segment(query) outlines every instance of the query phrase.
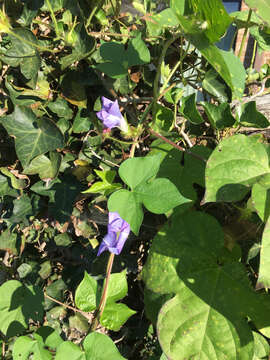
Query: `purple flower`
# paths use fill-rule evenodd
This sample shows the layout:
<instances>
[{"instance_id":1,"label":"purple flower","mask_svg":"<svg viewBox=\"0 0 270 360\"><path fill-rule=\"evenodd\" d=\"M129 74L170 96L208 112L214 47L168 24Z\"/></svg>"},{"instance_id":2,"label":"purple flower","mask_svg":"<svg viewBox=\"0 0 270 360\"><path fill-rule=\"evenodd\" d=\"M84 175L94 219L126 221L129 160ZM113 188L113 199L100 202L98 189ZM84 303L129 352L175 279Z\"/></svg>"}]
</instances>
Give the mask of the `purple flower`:
<instances>
[{"instance_id":1,"label":"purple flower","mask_svg":"<svg viewBox=\"0 0 270 360\"><path fill-rule=\"evenodd\" d=\"M128 131L128 126L126 121L122 115L119 108L118 102L116 99L114 102L104 97L102 97L102 109L96 114L98 118L102 121L104 126L111 129L112 128L117 127L121 129L121 131L126 132Z\"/></svg>"},{"instance_id":2,"label":"purple flower","mask_svg":"<svg viewBox=\"0 0 270 360\"><path fill-rule=\"evenodd\" d=\"M121 253L123 247L129 235L130 231L130 225L126 221L121 218L117 212L109 212L108 232L100 245L97 256L99 256L102 252L107 250L117 255Z\"/></svg>"}]
</instances>

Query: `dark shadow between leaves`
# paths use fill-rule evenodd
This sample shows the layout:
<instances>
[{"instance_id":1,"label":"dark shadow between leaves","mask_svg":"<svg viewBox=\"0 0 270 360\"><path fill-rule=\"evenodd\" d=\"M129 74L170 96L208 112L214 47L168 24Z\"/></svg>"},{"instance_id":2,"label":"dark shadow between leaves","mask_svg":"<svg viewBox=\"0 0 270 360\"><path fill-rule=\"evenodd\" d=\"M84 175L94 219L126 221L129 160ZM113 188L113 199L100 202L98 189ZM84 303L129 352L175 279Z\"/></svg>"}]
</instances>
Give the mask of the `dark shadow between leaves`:
<instances>
[{"instance_id":1,"label":"dark shadow between leaves","mask_svg":"<svg viewBox=\"0 0 270 360\"><path fill-rule=\"evenodd\" d=\"M216 201L219 202L234 202L242 200L247 194L250 190L250 188L244 185L240 184L227 184L223 186L217 191L216 197Z\"/></svg>"}]
</instances>

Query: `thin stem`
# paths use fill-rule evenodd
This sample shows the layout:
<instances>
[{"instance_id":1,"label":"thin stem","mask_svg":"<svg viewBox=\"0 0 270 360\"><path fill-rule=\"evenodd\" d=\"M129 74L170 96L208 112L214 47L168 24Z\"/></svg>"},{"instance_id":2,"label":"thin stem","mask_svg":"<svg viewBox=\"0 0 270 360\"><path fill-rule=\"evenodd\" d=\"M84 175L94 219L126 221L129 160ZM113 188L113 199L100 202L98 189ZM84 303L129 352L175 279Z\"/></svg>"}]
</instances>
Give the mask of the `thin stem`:
<instances>
[{"instance_id":1,"label":"thin stem","mask_svg":"<svg viewBox=\"0 0 270 360\"><path fill-rule=\"evenodd\" d=\"M152 129L148 129L149 132L153 135L161 139L165 142L171 145L175 148L179 150L180 151L185 152L187 153L195 158L204 162L206 162L206 159L196 154L191 152L191 151L180 146L174 143L174 142L159 134L153 130Z\"/></svg>"},{"instance_id":2,"label":"thin stem","mask_svg":"<svg viewBox=\"0 0 270 360\"><path fill-rule=\"evenodd\" d=\"M80 310L69 305L67 305L53 298L45 293L44 292L44 296L54 302L65 307L66 308L67 308L75 312L77 312L84 316L87 320L91 320L92 319L92 315L86 312Z\"/></svg>"},{"instance_id":3,"label":"thin stem","mask_svg":"<svg viewBox=\"0 0 270 360\"><path fill-rule=\"evenodd\" d=\"M254 43L252 57L250 65L250 69L249 67L250 70L253 68L256 55L257 45L257 40L255 40Z\"/></svg>"},{"instance_id":4,"label":"thin stem","mask_svg":"<svg viewBox=\"0 0 270 360\"><path fill-rule=\"evenodd\" d=\"M59 32L58 25L53 9L51 5L50 0L46 0L46 3L51 15L52 20L54 25L55 32L58 39L60 37Z\"/></svg>"},{"instance_id":5,"label":"thin stem","mask_svg":"<svg viewBox=\"0 0 270 360\"><path fill-rule=\"evenodd\" d=\"M248 30L248 26L251 18L252 13L252 9L249 9L249 11L247 21L245 28L244 34L242 39L240 49L238 55L239 58L241 58L242 53L246 40Z\"/></svg>"},{"instance_id":6,"label":"thin stem","mask_svg":"<svg viewBox=\"0 0 270 360\"><path fill-rule=\"evenodd\" d=\"M106 275L105 282L104 286L103 291L99 305L94 315L94 319L92 323L90 331L95 331L99 323L99 321L102 315L106 304L108 288L112 268L115 255L116 254L111 253L108 261Z\"/></svg>"},{"instance_id":7,"label":"thin stem","mask_svg":"<svg viewBox=\"0 0 270 360\"><path fill-rule=\"evenodd\" d=\"M99 4L97 4L92 10L87 20L85 27L87 29L91 23L92 19L99 7Z\"/></svg>"}]
</instances>

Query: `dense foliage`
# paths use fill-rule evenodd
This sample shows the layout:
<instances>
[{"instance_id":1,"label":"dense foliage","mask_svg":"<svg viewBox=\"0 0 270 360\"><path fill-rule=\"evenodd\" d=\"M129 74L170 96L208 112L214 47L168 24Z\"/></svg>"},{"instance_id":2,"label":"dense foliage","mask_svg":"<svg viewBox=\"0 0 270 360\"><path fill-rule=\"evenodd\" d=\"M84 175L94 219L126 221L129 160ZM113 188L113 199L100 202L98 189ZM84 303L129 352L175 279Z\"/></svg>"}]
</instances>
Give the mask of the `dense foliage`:
<instances>
[{"instance_id":1,"label":"dense foliage","mask_svg":"<svg viewBox=\"0 0 270 360\"><path fill-rule=\"evenodd\" d=\"M268 119L256 109L256 90L260 95L268 89L270 70L267 64L258 73L253 69L254 55L248 70L243 67L239 54L219 49L219 42L231 25L235 30L231 49L239 29L244 29L243 46L248 29L255 40L254 50L270 50L270 4L264 0L245 0L250 10L228 14L220 0L122 1L114 0L3 0L0 12L0 57L1 79L0 104L0 258L0 327L1 359L79 360L158 359L252 360L268 358L270 333L270 298L267 290L270 285L270 149L267 137Z\"/></svg>"}]
</instances>

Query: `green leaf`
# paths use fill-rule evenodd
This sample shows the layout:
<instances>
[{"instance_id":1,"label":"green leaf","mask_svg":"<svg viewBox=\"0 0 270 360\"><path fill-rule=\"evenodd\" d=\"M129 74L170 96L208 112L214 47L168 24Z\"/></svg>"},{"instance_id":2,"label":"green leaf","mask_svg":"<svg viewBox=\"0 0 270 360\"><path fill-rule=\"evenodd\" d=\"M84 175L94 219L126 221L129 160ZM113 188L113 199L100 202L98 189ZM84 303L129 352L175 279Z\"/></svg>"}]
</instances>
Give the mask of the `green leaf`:
<instances>
[{"instance_id":1,"label":"green leaf","mask_svg":"<svg viewBox=\"0 0 270 360\"><path fill-rule=\"evenodd\" d=\"M95 310L97 305L97 295L98 287L97 283L95 279L85 272L84 274L84 278L83 279L78 286L75 293L75 303L78 308L83 311L88 312Z\"/></svg>"},{"instance_id":2,"label":"green leaf","mask_svg":"<svg viewBox=\"0 0 270 360\"><path fill-rule=\"evenodd\" d=\"M158 155L153 156L141 157L131 158L124 161L121 165L119 169L119 174L122 180L133 190L137 186L156 176L159 169L160 163L160 155L156 154Z\"/></svg>"},{"instance_id":3,"label":"green leaf","mask_svg":"<svg viewBox=\"0 0 270 360\"><path fill-rule=\"evenodd\" d=\"M44 344L36 339L32 339L26 336L22 336L16 339L12 352L13 358L15 360L28 360L30 355L32 355L32 359L35 360L50 360L52 359L52 355L49 350L46 349Z\"/></svg>"},{"instance_id":4,"label":"green leaf","mask_svg":"<svg viewBox=\"0 0 270 360\"><path fill-rule=\"evenodd\" d=\"M138 32L135 38L133 38L129 41L127 51L127 55L128 67L130 67L136 65L142 65L150 62L150 53L147 46L141 38L141 34L142 33Z\"/></svg>"},{"instance_id":5,"label":"green leaf","mask_svg":"<svg viewBox=\"0 0 270 360\"><path fill-rule=\"evenodd\" d=\"M261 176L269 173L268 155L264 146L256 139L242 135L235 135L221 141L211 155L207 163L206 170L206 187L205 202L228 201L239 201L246 195L250 188Z\"/></svg>"},{"instance_id":6,"label":"green leaf","mask_svg":"<svg viewBox=\"0 0 270 360\"><path fill-rule=\"evenodd\" d=\"M26 287L16 280L10 280L0 286L0 330L8 337L14 336L22 333L28 326L29 320L31 319L35 321L42 321L43 311L42 300L43 302L43 294L41 289L32 286Z\"/></svg>"},{"instance_id":7,"label":"green leaf","mask_svg":"<svg viewBox=\"0 0 270 360\"><path fill-rule=\"evenodd\" d=\"M262 28L257 26L254 26L249 29L250 33L255 39L256 40L260 50L265 51L269 51L270 49L270 34Z\"/></svg>"},{"instance_id":8,"label":"green leaf","mask_svg":"<svg viewBox=\"0 0 270 360\"><path fill-rule=\"evenodd\" d=\"M110 212L117 211L120 217L130 224L131 229L135 235L138 235L140 227L142 223L143 219L143 212L141 202L137 198L136 194L126 190L122 189L115 192L109 197L108 202L108 208Z\"/></svg>"},{"instance_id":9,"label":"green leaf","mask_svg":"<svg viewBox=\"0 0 270 360\"><path fill-rule=\"evenodd\" d=\"M48 104L48 108L60 118L71 119L73 115L73 111L72 110L69 106L67 101L63 99L59 98L57 98L57 100Z\"/></svg>"},{"instance_id":10,"label":"green leaf","mask_svg":"<svg viewBox=\"0 0 270 360\"><path fill-rule=\"evenodd\" d=\"M15 137L15 146L17 155L22 164L23 167L27 166L34 157L55 149L64 147L63 135L54 123L49 118L37 118L30 108L16 106L14 112L10 115L6 116L1 119L1 122L9 134Z\"/></svg>"},{"instance_id":11,"label":"green leaf","mask_svg":"<svg viewBox=\"0 0 270 360\"><path fill-rule=\"evenodd\" d=\"M251 359L254 353L252 332L246 320L247 316L252 319L261 331L269 324L270 316L268 312L268 299L253 291L249 283L245 269L224 246L224 237L222 229L216 219L204 213L191 211L173 218L161 229L154 239L143 273L147 288L158 295L176 293L174 298L166 302L159 314L157 328L160 343L167 357L179 360L192 358L219 359L226 355L228 359ZM264 317L269 316L269 320Z\"/></svg>"},{"instance_id":12,"label":"green leaf","mask_svg":"<svg viewBox=\"0 0 270 360\"><path fill-rule=\"evenodd\" d=\"M228 87L224 82L218 73L212 67L211 69L207 71L203 80L202 85L203 89L204 89L210 94L217 98L218 101L222 102L226 102L229 100L230 96L230 91Z\"/></svg>"},{"instance_id":13,"label":"green leaf","mask_svg":"<svg viewBox=\"0 0 270 360\"><path fill-rule=\"evenodd\" d=\"M17 234L15 233L11 233L9 229L6 229L4 232L3 230L0 236L0 250L8 251L10 253L16 255L18 255L18 243Z\"/></svg>"},{"instance_id":14,"label":"green leaf","mask_svg":"<svg viewBox=\"0 0 270 360\"><path fill-rule=\"evenodd\" d=\"M233 323L213 308L193 293L186 287L182 292L172 299L167 302L161 309L157 324L159 335L159 340L162 348L167 357L174 360L181 360L195 358L204 358L210 360L226 358L231 359L252 359L253 353L253 337L244 319L239 319ZM181 317L178 309L185 309L181 311Z\"/></svg>"},{"instance_id":15,"label":"green leaf","mask_svg":"<svg viewBox=\"0 0 270 360\"><path fill-rule=\"evenodd\" d=\"M240 125L248 127L248 126L252 127L261 128L266 128L269 126L269 122L267 118L261 113L256 110L256 102L254 101L250 101L242 106L242 111L240 119Z\"/></svg>"},{"instance_id":16,"label":"green leaf","mask_svg":"<svg viewBox=\"0 0 270 360\"><path fill-rule=\"evenodd\" d=\"M86 108L87 106L87 96L84 83L83 82L82 77L82 73L79 72L74 70L69 70L64 76L61 83L61 87L64 98L70 103L79 107Z\"/></svg>"},{"instance_id":17,"label":"green leaf","mask_svg":"<svg viewBox=\"0 0 270 360\"><path fill-rule=\"evenodd\" d=\"M213 127L220 130L229 127L233 126L235 122L235 120L231 113L230 106L228 103L224 103L217 105L212 104L207 102L203 102L202 104L204 108L210 123Z\"/></svg>"},{"instance_id":18,"label":"green leaf","mask_svg":"<svg viewBox=\"0 0 270 360\"><path fill-rule=\"evenodd\" d=\"M269 217L267 221L268 222L266 222L262 238L261 248L260 255L260 261L259 272L258 283L262 284L266 287L270 287L270 271L269 273L270 265L270 222Z\"/></svg>"},{"instance_id":19,"label":"green leaf","mask_svg":"<svg viewBox=\"0 0 270 360\"><path fill-rule=\"evenodd\" d=\"M107 294L107 304L113 303L119 300L120 300L126 296L128 291L128 286L126 276L126 272L125 270L119 273L114 273L111 275L110 280L108 287ZM105 281L103 287L103 289L105 285Z\"/></svg>"},{"instance_id":20,"label":"green leaf","mask_svg":"<svg viewBox=\"0 0 270 360\"><path fill-rule=\"evenodd\" d=\"M25 179L17 177L10 171L9 170L9 169L4 167L0 167L0 170L2 173L3 174L10 178L12 187L15 189L22 190L26 188L27 186L27 182Z\"/></svg>"},{"instance_id":21,"label":"green leaf","mask_svg":"<svg viewBox=\"0 0 270 360\"><path fill-rule=\"evenodd\" d=\"M112 340L106 335L97 332L93 332L86 337L83 343L83 345L85 352L86 356L86 360L93 360L91 359L100 360L108 359L113 360L124 360L124 359L120 354L116 346Z\"/></svg>"},{"instance_id":22,"label":"green leaf","mask_svg":"<svg viewBox=\"0 0 270 360\"><path fill-rule=\"evenodd\" d=\"M131 309L126 305L121 303L120 304L116 303L108 303L110 304L106 304L105 308L100 320L101 325L110 330L117 331L119 331L121 327L129 318L130 317L136 313L137 312Z\"/></svg>"},{"instance_id":23,"label":"green leaf","mask_svg":"<svg viewBox=\"0 0 270 360\"><path fill-rule=\"evenodd\" d=\"M186 152L184 155L184 166L180 175L179 173L180 183L178 188L181 192L183 196L189 199L196 200L198 196L196 191L194 187L194 184L200 185L201 187L205 187L205 173L206 163L199 159ZM212 150L204 146L199 145L197 146L193 146L189 151L194 154L198 155L207 161L212 151Z\"/></svg>"},{"instance_id":24,"label":"green leaf","mask_svg":"<svg viewBox=\"0 0 270 360\"><path fill-rule=\"evenodd\" d=\"M196 101L195 99L196 95L194 92L193 94L182 98L182 104L180 110L180 111L184 116L186 118L193 124L200 124L204 121L203 120L198 111L196 107Z\"/></svg>"},{"instance_id":25,"label":"green leaf","mask_svg":"<svg viewBox=\"0 0 270 360\"><path fill-rule=\"evenodd\" d=\"M159 178L154 180L147 184L143 184L136 187L135 192L141 200L146 208L148 210L156 214L160 214L165 213L179 205L192 201L187 199L180 194L178 190L175 186L169 179Z\"/></svg>"},{"instance_id":26,"label":"green leaf","mask_svg":"<svg viewBox=\"0 0 270 360\"><path fill-rule=\"evenodd\" d=\"M93 118L92 120L93 114L88 111L87 110L82 108L83 109L79 109L79 110L75 117L73 124L72 131L75 133L80 133L89 131L91 129L93 122Z\"/></svg>"},{"instance_id":27,"label":"green leaf","mask_svg":"<svg viewBox=\"0 0 270 360\"><path fill-rule=\"evenodd\" d=\"M161 33L164 28L178 26L178 20L171 8L168 8L156 14L151 15L149 21L147 16L146 20L147 28L151 36L157 36Z\"/></svg>"},{"instance_id":28,"label":"green leaf","mask_svg":"<svg viewBox=\"0 0 270 360\"><path fill-rule=\"evenodd\" d=\"M150 62L150 53L147 47L144 42L141 38L141 33L138 33L135 38L131 39L129 42L127 50L125 50L124 44L117 42L111 42L103 43L100 48L100 55L104 61L104 63L97 64L96 68L113 78L118 78L128 75L128 68L135 65L139 65L144 64Z\"/></svg>"},{"instance_id":29,"label":"green leaf","mask_svg":"<svg viewBox=\"0 0 270 360\"><path fill-rule=\"evenodd\" d=\"M0 174L0 196L5 196L7 195L13 197L18 197L19 195L19 191L11 187L11 180L7 177Z\"/></svg>"},{"instance_id":30,"label":"green leaf","mask_svg":"<svg viewBox=\"0 0 270 360\"><path fill-rule=\"evenodd\" d=\"M257 360L266 359L268 355L269 357L270 348L267 340L260 334L256 332L253 332L254 342L254 358L253 356L252 360Z\"/></svg>"},{"instance_id":31,"label":"green leaf","mask_svg":"<svg viewBox=\"0 0 270 360\"><path fill-rule=\"evenodd\" d=\"M203 30L205 24L199 18L199 23L202 26L198 26L198 19L194 17L183 16L179 10L178 2L175 0L172 3L182 29L185 34L185 36L201 53L219 74L231 89L235 97L241 98L243 94L245 83L246 73L243 65L238 57L232 53L221 50L211 43L207 35ZM200 6L204 1L200 0L199 2ZM211 1L206 1L208 7ZM208 16L212 16L210 11ZM218 4L221 4L220 0Z\"/></svg>"},{"instance_id":32,"label":"green leaf","mask_svg":"<svg viewBox=\"0 0 270 360\"><path fill-rule=\"evenodd\" d=\"M168 132L174 120L174 114L172 110L160 104L156 104L156 108L154 125L153 128L154 130L159 132L162 131Z\"/></svg>"},{"instance_id":33,"label":"green leaf","mask_svg":"<svg viewBox=\"0 0 270 360\"><path fill-rule=\"evenodd\" d=\"M73 50L72 48L72 53L60 59L61 69L62 71L66 68L73 64L74 62L79 61L85 58L89 57L95 48L96 42L94 38L89 36L85 30L84 26L81 25L83 24L78 24L73 31L74 36L77 40L72 44Z\"/></svg>"},{"instance_id":34,"label":"green leaf","mask_svg":"<svg viewBox=\"0 0 270 360\"><path fill-rule=\"evenodd\" d=\"M260 15L258 16L260 17L270 25L270 3L267 1L269 0L247 0L245 1L248 6L255 10L256 14Z\"/></svg>"},{"instance_id":35,"label":"green leaf","mask_svg":"<svg viewBox=\"0 0 270 360\"><path fill-rule=\"evenodd\" d=\"M121 188L123 186L119 183L113 183L116 173L116 172L111 170L105 171L103 171L95 170L96 174L102 179L101 183L100 181L95 183L88 189L83 192L84 193L103 193L107 196L108 195L112 192Z\"/></svg>"},{"instance_id":36,"label":"green leaf","mask_svg":"<svg viewBox=\"0 0 270 360\"><path fill-rule=\"evenodd\" d=\"M50 152L50 158L44 155L40 155L33 159L24 169L24 174L32 175L34 174L38 174L41 179L52 179L58 176L62 158L60 153L54 152Z\"/></svg>"},{"instance_id":37,"label":"green leaf","mask_svg":"<svg viewBox=\"0 0 270 360\"><path fill-rule=\"evenodd\" d=\"M48 326L41 326L33 336L33 340L29 337L25 336L20 337L15 341L12 353L14 360L28 360L30 355L32 355L33 360L48 360L52 359L52 355L50 351L45 348L49 347L55 349L60 345L63 341L57 331L52 328Z\"/></svg>"},{"instance_id":38,"label":"green leaf","mask_svg":"<svg viewBox=\"0 0 270 360\"><path fill-rule=\"evenodd\" d=\"M14 200L13 205L14 203L13 211L11 217L7 220L11 223L17 223L21 222L26 221L26 219L30 217L33 213L32 205L31 200L26 194L24 194L18 199Z\"/></svg>"},{"instance_id":39,"label":"green leaf","mask_svg":"<svg viewBox=\"0 0 270 360\"><path fill-rule=\"evenodd\" d=\"M194 23L197 23L197 30L193 29L198 33L200 32L212 43L217 41L224 35L232 20L225 9L224 6L220 0L205 0L187 1L171 0L171 6L178 16L178 19L185 15L187 20Z\"/></svg>"},{"instance_id":40,"label":"green leaf","mask_svg":"<svg viewBox=\"0 0 270 360\"><path fill-rule=\"evenodd\" d=\"M252 201L253 205L257 212L263 222L266 222L269 217L270 213L270 189L263 186L258 183L257 183L253 185L252 190Z\"/></svg>"},{"instance_id":41,"label":"green leaf","mask_svg":"<svg viewBox=\"0 0 270 360\"><path fill-rule=\"evenodd\" d=\"M56 360L70 359L75 360L88 360L88 358L86 358L85 352L81 350L79 346L76 345L70 341L64 341L57 349L57 351L55 359Z\"/></svg>"},{"instance_id":42,"label":"green leaf","mask_svg":"<svg viewBox=\"0 0 270 360\"><path fill-rule=\"evenodd\" d=\"M35 46L32 46L31 43L38 45L38 42L35 36L30 30L22 28L15 28L10 36L12 46L7 50L5 54L6 56L2 57L3 61L12 66L16 66L20 65L21 72L27 80L31 80L28 84L31 88L35 88L36 83L37 79L37 74L41 65L41 60L38 52Z\"/></svg>"}]
</instances>

